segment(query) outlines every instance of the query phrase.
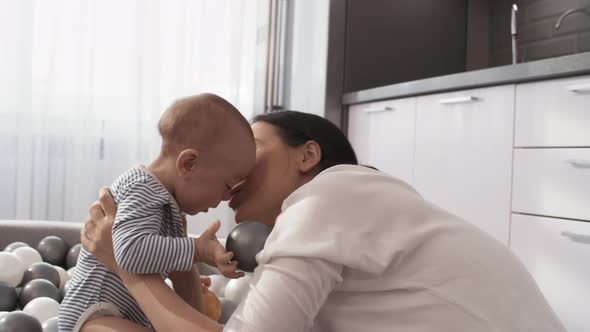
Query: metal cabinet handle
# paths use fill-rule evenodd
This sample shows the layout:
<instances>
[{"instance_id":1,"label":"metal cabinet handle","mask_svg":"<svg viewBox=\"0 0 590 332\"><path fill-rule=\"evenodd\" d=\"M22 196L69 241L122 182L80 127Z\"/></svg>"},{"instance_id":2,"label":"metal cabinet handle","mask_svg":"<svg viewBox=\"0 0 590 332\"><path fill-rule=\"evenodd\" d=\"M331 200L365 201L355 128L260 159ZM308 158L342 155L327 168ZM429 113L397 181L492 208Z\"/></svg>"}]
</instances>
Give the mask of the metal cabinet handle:
<instances>
[{"instance_id":1,"label":"metal cabinet handle","mask_svg":"<svg viewBox=\"0 0 590 332\"><path fill-rule=\"evenodd\" d=\"M566 87L567 90L574 93L586 93L590 92L590 83L583 83L581 84L577 84L569 86Z\"/></svg>"},{"instance_id":2,"label":"metal cabinet handle","mask_svg":"<svg viewBox=\"0 0 590 332\"><path fill-rule=\"evenodd\" d=\"M565 231L561 232L561 235L568 238L574 242L585 244L590 244L590 235L579 234L569 231Z\"/></svg>"},{"instance_id":3,"label":"metal cabinet handle","mask_svg":"<svg viewBox=\"0 0 590 332\"><path fill-rule=\"evenodd\" d=\"M571 165L573 167L579 169L590 169L590 161L581 159L569 159L571 160L567 160L567 163Z\"/></svg>"},{"instance_id":4,"label":"metal cabinet handle","mask_svg":"<svg viewBox=\"0 0 590 332\"><path fill-rule=\"evenodd\" d=\"M378 109L371 109L365 111L368 113L378 113L394 111L396 109L392 107L387 106L389 107L386 107Z\"/></svg>"},{"instance_id":5,"label":"metal cabinet handle","mask_svg":"<svg viewBox=\"0 0 590 332\"><path fill-rule=\"evenodd\" d=\"M453 104L470 103L478 100L478 98L474 96L461 96L459 97L455 97L447 98L439 100L440 105L441 104L446 104L448 105Z\"/></svg>"}]
</instances>

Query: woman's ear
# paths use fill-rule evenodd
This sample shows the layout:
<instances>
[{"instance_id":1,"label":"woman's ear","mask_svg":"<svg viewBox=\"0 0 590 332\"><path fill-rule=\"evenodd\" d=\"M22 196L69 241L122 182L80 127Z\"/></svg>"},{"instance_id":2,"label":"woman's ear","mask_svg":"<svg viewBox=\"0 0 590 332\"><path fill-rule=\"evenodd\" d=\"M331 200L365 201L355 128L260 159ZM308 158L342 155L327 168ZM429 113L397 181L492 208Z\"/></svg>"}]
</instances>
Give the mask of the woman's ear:
<instances>
[{"instance_id":1,"label":"woman's ear","mask_svg":"<svg viewBox=\"0 0 590 332\"><path fill-rule=\"evenodd\" d=\"M180 152L176 162L176 166L178 171L181 176L186 176L193 172L196 168L197 162L199 155L199 151L192 149L187 149Z\"/></svg>"},{"instance_id":2,"label":"woman's ear","mask_svg":"<svg viewBox=\"0 0 590 332\"><path fill-rule=\"evenodd\" d=\"M300 171L304 173L308 173L309 171L313 170L320 164L322 156L321 155L321 149L318 143L312 140L305 143L301 148L302 155L302 159L299 167Z\"/></svg>"}]
</instances>

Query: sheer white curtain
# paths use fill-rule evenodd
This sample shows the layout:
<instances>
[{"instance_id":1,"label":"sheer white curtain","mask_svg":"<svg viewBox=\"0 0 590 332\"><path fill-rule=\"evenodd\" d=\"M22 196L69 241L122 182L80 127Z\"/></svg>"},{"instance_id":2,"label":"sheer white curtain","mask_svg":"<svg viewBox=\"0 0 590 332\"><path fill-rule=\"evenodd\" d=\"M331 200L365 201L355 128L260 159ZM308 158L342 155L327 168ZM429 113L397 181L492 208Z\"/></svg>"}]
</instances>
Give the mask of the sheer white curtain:
<instances>
[{"instance_id":1,"label":"sheer white curtain","mask_svg":"<svg viewBox=\"0 0 590 332\"><path fill-rule=\"evenodd\" d=\"M217 93L233 103L249 118L253 113L257 1L209 0L0 0L0 145L2 160L0 164L0 219L43 219L81 221L101 186L110 184L116 176L134 164L148 162L157 155L160 142L155 126L161 113L176 98L206 91ZM231 215L226 208L221 208L207 216L200 216L199 220L211 221L211 217L220 217L227 222ZM191 227L194 232L202 227Z\"/></svg>"}]
</instances>

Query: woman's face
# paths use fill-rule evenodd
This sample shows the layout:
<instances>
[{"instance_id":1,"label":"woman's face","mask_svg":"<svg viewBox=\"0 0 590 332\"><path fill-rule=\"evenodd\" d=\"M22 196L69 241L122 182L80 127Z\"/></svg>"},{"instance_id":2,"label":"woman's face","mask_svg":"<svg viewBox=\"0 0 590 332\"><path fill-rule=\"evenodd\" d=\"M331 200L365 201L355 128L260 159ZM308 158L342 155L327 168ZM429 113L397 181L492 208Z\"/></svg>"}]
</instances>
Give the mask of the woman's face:
<instances>
[{"instance_id":1,"label":"woman's face","mask_svg":"<svg viewBox=\"0 0 590 332\"><path fill-rule=\"evenodd\" d=\"M284 143L280 136L276 127L264 122L258 122L252 125L256 146L256 164L253 170L244 182L234 188L232 198L230 202L230 207L235 210L237 223L244 221L255 221L273 225L276 218L280 213L283 201L300 186L309 180L309 176L300 171L299 162L301 155L301 148L291 147Z\"/></svg>"}]
</instances>

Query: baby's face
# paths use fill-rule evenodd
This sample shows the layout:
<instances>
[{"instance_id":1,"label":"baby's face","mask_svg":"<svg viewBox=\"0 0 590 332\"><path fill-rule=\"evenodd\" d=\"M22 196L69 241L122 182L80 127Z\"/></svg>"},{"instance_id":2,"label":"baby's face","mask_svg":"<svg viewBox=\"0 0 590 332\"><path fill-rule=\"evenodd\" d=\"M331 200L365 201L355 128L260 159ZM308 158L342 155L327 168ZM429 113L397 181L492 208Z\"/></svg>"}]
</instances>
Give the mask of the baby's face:
<instances>
[{"instance_id":1,"label":"baby's face","mask_svg":"<svg viewBox=\"0 0 590 332\"><path fill-rule=\"evenodd\" d=\"M255 146L251 137L245 133L241 136L235 133L226 139L214 149L200 155L197 159L194 169L186 176L180 179L176 186L176 199L182 211L190 215L194 215L201 212L206 212L210 208L218 206L221 201L225 201L231 199L230 192L231 188L244 179L254 167L255 159Z\"/></svg>"}]
</instances>

